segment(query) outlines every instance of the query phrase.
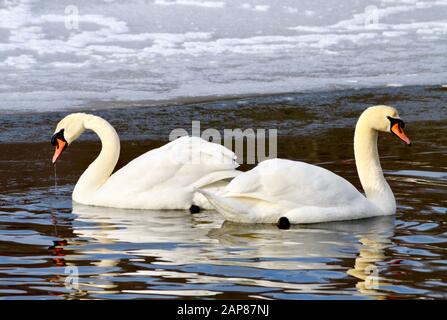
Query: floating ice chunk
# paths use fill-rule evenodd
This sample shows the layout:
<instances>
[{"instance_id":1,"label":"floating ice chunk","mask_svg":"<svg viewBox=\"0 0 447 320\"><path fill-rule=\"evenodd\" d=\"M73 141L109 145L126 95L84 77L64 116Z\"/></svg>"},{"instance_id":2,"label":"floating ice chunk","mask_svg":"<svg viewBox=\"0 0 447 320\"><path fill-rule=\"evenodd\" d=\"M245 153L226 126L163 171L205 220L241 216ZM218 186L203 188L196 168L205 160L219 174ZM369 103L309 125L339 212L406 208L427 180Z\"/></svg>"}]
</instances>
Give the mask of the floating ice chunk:
<instances>
[{"instance_id":1,"label":"floating ice chunk","mask_svg":"<svg viewBox=\"0 0 447 320\"><path fill-rule=\"evenodd\" d=\"M289 30L293 30L298 31L316 33L320 33L329 32L330 30L330 29L326 27L312 26L297 26L293 27L290 27Z\"/></svg>"},{"instance_id":2,"label":"floating ice chunk","mask_svg":"<svg viewBox=\"0 0 447 320\"><path fill-rule=\"evenodd\" d=\"M254 10L257 11L262 11L264 12L269 10L270 8L270 6L268 5L256 5L255 7L254 5Z\"/></svg>"},{"instance_id":3,"label":"floating ice chunk","mask_svg":"<svg viewBox=\"0 0 447 320\"><path fill-rule=\"evenodd\" d=\"M256 11L265 12L269 11L270 7L270 5L264 4L253 5L249 3L243 3L243 4L239 6L241 7L239 8L244 9ZM288 8L290 8L289 6Z\"/></svg>"},{"instance_id":4,"label":"floating ice chunk","mask_svg":"<svg viewBox=\"0 0 447 320\"><path fill-rule=\"evenodd\" d=\"M385 31L381 33L383 34L382 35L386 37L398 37L403 36L407 34L407 32L401 31Z\"/></svg>"},{"instance_id":5,"label":"floating ice chunk","mask_svg":"<svg viewBox=\"0 0 447 320\"><path fill-rule=\"evenodd\" d=\"M297 13L299 10L297 8L288 6L284 6L283 8L286 12L291 13Z\"/></svg>"},{"instance_id":6,"label":"floating ice chunk","mask_svg":"<svg viewBox=\"0 0 447 320\"><path fill-rule=\"evenodd\" d=\"M396 83L390 83L385 85L387 86L385 87L402 87L403 85L404 84Z\"/></svg>"},{"instance_id":7,"label":"floating ice chunk","mask_svg":"<svg viewBox=\"0 0 447 320\"><path fill-rule=\"evenodd\" d=\"M211 8L223 8L225 5L225 3L221 1L209 1L189 0L155 0L153 4L160 5L178 5L193 6Z\"/></svg>"},{"instance_id":8,"label":"floating ice chunk","mask_svg":"<svg viewBox=\"0 0 447 320\"><path fill-rule=\"evenodd\" d=\"M0 66L13 66L19 69L26 69L30 67L31 67L31 65L36 63L36 59L32 56L31 55L21 54L23 55L15 56L11 56L5 59L6 60L2 62L1 61Z\"/></svg>"},{"instance_id":9,"label":"floating ice chunk","mask_svg":"<svg viewBox=\"0 0 447 320\"><path fill-rule=\"evenodd\" d=\"M70 69L75 68L80 68L85 67L90 65L90 62L86 61L77 63L71 62L53 62L50 64L52 67L61 68L66 68Z\"/></svg>"}]
</instances>

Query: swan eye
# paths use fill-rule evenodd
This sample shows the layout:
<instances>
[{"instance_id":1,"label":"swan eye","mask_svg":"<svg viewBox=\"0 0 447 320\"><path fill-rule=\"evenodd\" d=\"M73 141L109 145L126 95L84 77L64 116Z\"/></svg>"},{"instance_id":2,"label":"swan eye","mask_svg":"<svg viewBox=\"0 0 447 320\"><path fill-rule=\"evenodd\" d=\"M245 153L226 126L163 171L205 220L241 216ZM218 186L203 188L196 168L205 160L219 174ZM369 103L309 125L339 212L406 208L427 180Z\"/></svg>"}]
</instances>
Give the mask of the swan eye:
<instances>
[{"instance_id":1,"label":"swan eye","mask_svg":"<svg viewBox=\"0 0 447 320\"><path fill-rule=\"evenodd\" d=\"M57 139L61 140L65 142L66 142L64 135L64 129L61 129L61 130L53 135L51 139L51 143L53 146L57 146Z\"/></svg>"}]
</instances>

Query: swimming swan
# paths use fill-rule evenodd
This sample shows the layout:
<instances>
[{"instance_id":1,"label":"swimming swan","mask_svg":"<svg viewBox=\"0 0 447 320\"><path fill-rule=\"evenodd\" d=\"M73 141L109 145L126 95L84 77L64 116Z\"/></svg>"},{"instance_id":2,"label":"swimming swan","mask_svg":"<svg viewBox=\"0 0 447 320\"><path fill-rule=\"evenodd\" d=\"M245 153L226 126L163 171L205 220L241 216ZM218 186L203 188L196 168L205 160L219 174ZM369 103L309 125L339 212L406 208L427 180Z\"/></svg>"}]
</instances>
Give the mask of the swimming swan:
<instances>
[{"instance_id":1,"label":"swimming swan","mask_svg":"<svg viewBox=\"0 0 447 320\"><path fill-rule=\"evenodd\" d=\"M394 196L390 187L384 178L379 159L377 145L378 131L391 132L409 145L410 141L403 131L404 123L399 117L397 110L387 106L375 106L367 109L362 113L356 125L354 139L354 150L358 174L366 196L362 194L349 182L343 178L323 168L302 162L279 159L265 160L253 169L241 174L234 179L218 194L205 190L199 190L227 220L244 223L278 223L280 227L287 228L290 223L314 223L347 220L386 215L393 215L396 211L396 205Z\"/></svg>"},{"instance_id":2,"label":"swimming swan","mask_svg":"<svg viewBox=\"0 0 447 320\"><path fill-rule=\"evenodd\" d=\"M72 196L74 201L81 204L108 207L135 209L187 209L198 211L202 208L211 209L212 207L202 195L195 192L196 188L207 188L211 190L227 185L225 179L230 179L241 173L234 169L238 167L235 154L223 146L209 142L197 137L181 137L159 148L149 151L130 162L111 176L120 155L120 141L115 129L105 120L97 116L83 113L75 113L67 116L60 121L57 126L51 141L56 148L52 161L54 165L65 149L87 129L93 130L100 138L102 145L101 152L80 177L74 189Z\"/></svg>"}]
</instances>

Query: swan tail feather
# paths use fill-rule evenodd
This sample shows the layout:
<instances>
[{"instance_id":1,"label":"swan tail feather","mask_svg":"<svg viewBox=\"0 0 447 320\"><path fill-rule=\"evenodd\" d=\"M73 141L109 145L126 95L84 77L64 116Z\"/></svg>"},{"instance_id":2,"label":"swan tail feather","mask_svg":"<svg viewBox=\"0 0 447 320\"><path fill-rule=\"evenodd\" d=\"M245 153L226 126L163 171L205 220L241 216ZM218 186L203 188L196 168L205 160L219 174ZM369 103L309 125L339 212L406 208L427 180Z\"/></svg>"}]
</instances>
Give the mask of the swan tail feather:
<instances>
[{"instance_id":1,"label":"swan tail feather","mask_svg":"<svg viewBox=\"0 0 447 320\"><path fill-rule=\"evenodd\" d=\"M193 203L203 209L207 209L209 210L214 208L210 203L205 196L197 191L200 189L205 189L210 192L216 194L220 194L225 188L228 184L230 180L239 175L242 172L235 170L228 170L224 171L214 172L204 177L192 185L193 191Z\"/></svg>"},{"instance_id":2,"label":"swan tail feather","mask_svg":"<svg viewBox=\"0 0 447 320\"><path fill-rule=\"evenodd\" d=\"M208 191L201 189L197 189L197 192L203 195L213 207L217 211L227 220L237 222L244 222L244 216L246 216L245 212L237 204L234 200L229 199Z\"/></svg>"}]
</instances>

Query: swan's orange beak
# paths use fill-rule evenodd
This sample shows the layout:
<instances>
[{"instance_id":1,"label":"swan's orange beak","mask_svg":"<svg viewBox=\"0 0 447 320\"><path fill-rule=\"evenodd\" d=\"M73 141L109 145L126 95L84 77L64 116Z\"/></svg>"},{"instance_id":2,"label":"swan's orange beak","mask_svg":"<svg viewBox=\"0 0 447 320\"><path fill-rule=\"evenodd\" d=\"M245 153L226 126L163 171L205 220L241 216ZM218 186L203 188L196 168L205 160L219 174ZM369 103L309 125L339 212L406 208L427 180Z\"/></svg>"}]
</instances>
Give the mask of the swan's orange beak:
<instances>
[{"instance_id":1,"label":"swan's orange beak","mask_svg":"<svg viewBox=\"0 0 447 320\"><path fill-rule=\"evenodd\" d=\"M397 137L403 141L408 145L412 144L411 143L410 139L407 137L399 123L394 123L391 128L391 132L393 132Z\"/></svg>"},{"instance_id":2,"label":"swan's orange beak","mask_svg":"<svg viewBox=\"0 0 447 320\"><path fill-rule=\"evenodd\" d=\"M53 165L55 164L57 160L61 155L68 145L68 144L64 136L64 129L63 129L53 135L51 139L51 144L55 147L55 151L52 160Z\"/></svg>"},{"instance_id":3,"label":"swan's orange beak","mask_svg":"<svg viewBox=\"0 0 447 320\"><path fill-rule=\"evenodd\" d=\"M67 146L67 142L62 140L63 139L56 138L56 145L54 154L52 160L53 165L55 164L57 160L61 155Z\"/></svg>"}]
</instances>

